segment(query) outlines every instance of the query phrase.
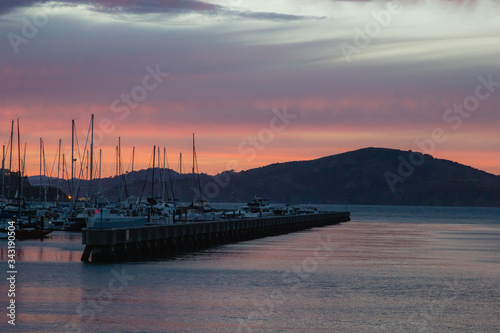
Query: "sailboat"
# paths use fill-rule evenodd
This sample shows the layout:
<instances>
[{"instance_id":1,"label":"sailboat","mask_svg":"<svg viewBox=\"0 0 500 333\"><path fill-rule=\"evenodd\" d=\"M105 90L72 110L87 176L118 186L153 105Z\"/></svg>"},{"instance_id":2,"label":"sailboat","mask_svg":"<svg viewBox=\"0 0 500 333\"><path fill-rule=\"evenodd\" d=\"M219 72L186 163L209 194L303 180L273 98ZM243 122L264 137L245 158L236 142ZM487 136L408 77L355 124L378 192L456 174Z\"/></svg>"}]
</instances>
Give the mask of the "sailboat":
<instances>
[{"instance_id":1,"label":"sailboat","mask_svg":"<svg viewBox=\"0 0 500 333\"><path fill-rule=\"evenodd\" d=\"M190 221L209 221L218 220L222 218L223 213L215 210L208 203L203 197L201 186L201 182L199 173L197 165L197 158L195 146L195 137L193 132L193 162L192 173L193 179L192 183L193 197L193 201L188 207L184 207L180 210L185 214L185 220ZM199 199L197 199L196 195L195 178L197 178L197 182L199 195ZM196 174L195 171L195 166L196 168Z\"/></svg>"},{"instance_id":2,"label":"sailboat","mask_svg":"<svg viewBox=\"0 0 500 333\"><path fill-rule=\"evenodd\" d=\"M90 151L87 150L87 142L85 145L84 156L80 158L80 171L77 180L77 184L76 189L74 183L75 178L74 171L74 165L76 160L74 157L75 135L76 131L74 119L72 122L72 160L71 167L70 192L71 200L70 217L67 218L63 226L65 231L80 231L86 227L88 221L89 213L93 208L93 190L92 186L93 182L94 158L94 114L92 114L87 141L90 135ZM75 201L79 196L81 187L80 185L80 181L83 177L84 164L86 160L88 173L87 191L85 195L85 200L81 201Z\"/></svg>"},{"instance_id":3,"label":"sailboat","mask_svg":"<svg viewBox=\"0 0 500 333\"><path fill-rule=\"evenodd\" d=\"M29 228L22 227L22 222L24 218L23 213L26 215L28 212L23 196L23 189L22 180L24 171L24 167L21 161L20 132L19 118L17 120L18 142L18 163L19 167L18 182L18 195L16 195L18 207L17 208L17 215L13 217L12 221L8 222L9 226L15 228L15 233L16 239L22 240L29 239L39 239L43 240L44 237L52 232L52 230L43 230L43 225L39 226L35 224L35 227ZM3 233L7 233L9 229L1 228L0 231ZM31 220L31 215L28 216L28 222L32 221ZM23 153L26 157L26 146Z\"/></svg>"},{"instance_id":4,"label":"sailboat","mask_svg":"<svg viewBox=\"0 0 500 333\"><path fill-rule=\"evenodd\" d=\"M63 225L64 231L81 231L86 225L86 220L88 216L84 210L84 207L77 207L76 197L78 196L75 190L75 186L74 182L75 174L74 168L76 160L74 156L75 136L76 130L75 125L75 121L76 120L72 119L72 133L71 156L71 174L70 178L68 182L70 196L71 198L69 215ZM93 129L93 114L92 116L92 131Z\"/></svg>"},{"instance_id":5,"label":"sailboat","mask_svg":"<svg viewBox=\"0 0 500 333\"><path fill-rule=\"evenodd\" d=\"M147 204L149 209L147 225L159 225L175 223L178 212L177 204L173 195L173 186L170 174L170 182L172 194L172 199L169 195L165 185L165 168L166 150L164 147L164 153L163 172L160 173L160 178L162 193L160 196L155 196L155 175L156 147L154 145L153 152L152 184L151 195L147 200ZM158 168L161 172L160 153L160 149L158 146Z\"/></svg>"}]
</instances>

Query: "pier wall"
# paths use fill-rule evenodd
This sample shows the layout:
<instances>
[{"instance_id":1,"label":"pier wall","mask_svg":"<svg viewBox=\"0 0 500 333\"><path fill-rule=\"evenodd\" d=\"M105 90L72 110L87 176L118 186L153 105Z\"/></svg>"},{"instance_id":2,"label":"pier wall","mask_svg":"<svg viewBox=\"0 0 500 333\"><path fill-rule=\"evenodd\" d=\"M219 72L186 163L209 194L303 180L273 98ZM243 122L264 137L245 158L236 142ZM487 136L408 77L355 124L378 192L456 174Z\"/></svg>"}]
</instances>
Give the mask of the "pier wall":
<instances>
[{"instance_id":1,"label":"pier wall","mask_svg":"<svg viewBox=\"0 0 500 333\"><path fill-rule=\"evenodd\" d=\"M213 246L231 243L269 236L278 235L310 228L336 224L350 220L350 212L331 212L318 214L282 216L251 219L241 219L187 223L114 229L83 229L82 234L82 241L86 246L81 260L85 262L115 262L152 260L169 256L177 253L206 248Z\"/></svg>"}]
</instances>

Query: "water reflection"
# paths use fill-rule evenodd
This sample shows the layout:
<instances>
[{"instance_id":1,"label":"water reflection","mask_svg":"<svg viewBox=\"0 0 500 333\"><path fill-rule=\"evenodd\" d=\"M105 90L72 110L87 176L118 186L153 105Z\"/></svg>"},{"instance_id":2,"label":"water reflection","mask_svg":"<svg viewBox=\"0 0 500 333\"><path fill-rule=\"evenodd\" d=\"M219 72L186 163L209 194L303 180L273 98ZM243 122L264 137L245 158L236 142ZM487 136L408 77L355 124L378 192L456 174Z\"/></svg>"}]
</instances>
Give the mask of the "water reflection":
<instances>
[{"instance_id":1,"label":"water reflection","mask_svg":"<svg viewBox=\"0 0 500 333\"><path fill-rule=\"evenodd\" d=\"M255 332L407 332L480 331L491 332L499 330L500 296L500 223L493 223L490 209L480 218L490 221L486 224L454 223L454 215L449 215L446 223L439 223L450 209L424 214L429 223L411 223L403 216L396 222L398 210L383 207L395 220L354 220L344 224L223 246L154 262L112 264L86 264L79 262L83 248L80 235L55 232L45 241L16 242L19 265L19 309L20 331L33 332L65 331L102 332L234 332L245 324ZM302 266L312 258L317 261L317 268L305 271ZM3 262L7 260L6 242L0 241L0 256ZM278 291L282 294L282 301L277 301L270 296ZM7 283L1 280L0 287L4 291ZM283 278L287 273L296 280ZM475 209L468 218L477 216Z\"/></svg>"},{"instance_id":2,"label":"water reflection","mask_svg":"<svg viewBox=\"0 0 500 333\"><path fill-rule=\"evenodd\" d=\"M84 247L81 243L82 239L81 233L66 233L61 231L57 231L52 233L42 241L40 240L26 240L22 241L16 240L16 260L19 262L79 262L83 251ZM0 257L1 261L7 261L8 250L6 240L0 240Z\"/></svg>"}]
</instances>

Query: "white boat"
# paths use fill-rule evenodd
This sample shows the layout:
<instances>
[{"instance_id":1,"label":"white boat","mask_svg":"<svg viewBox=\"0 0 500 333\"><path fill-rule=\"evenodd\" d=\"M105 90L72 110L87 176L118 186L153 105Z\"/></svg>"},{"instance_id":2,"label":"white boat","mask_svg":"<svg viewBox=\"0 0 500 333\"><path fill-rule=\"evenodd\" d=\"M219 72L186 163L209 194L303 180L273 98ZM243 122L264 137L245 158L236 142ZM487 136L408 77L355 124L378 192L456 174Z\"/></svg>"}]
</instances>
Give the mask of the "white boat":
<instances>
[{"instance_id":1,"label":"white boat","mask_svg":"<svg viewBox=\"0 0 500 333\"><path fill-rule=\"evenodd\" d=\"M289 204L287 204L283 206L284 207L274 209L274 215L278 216L287 215L294 215L298 214L299 210L299 207Z\"/></svg>"},{"instance_id":2,"label":"white boat","mask_svg":"<svg viewBox=\"0 0 500 333\"><path fill-rule=\"evenodd\" d=\"M274 215L274 207L270 206L268 200L256 197L250 202L246 204L248 206L244 206L239 209L238 214L241 218L257 218L269 216Z\"/></svg>"},{"instance_id":3,"label":"white boat","mask_svg":"<svg viewBox=\"0 0 500 333\"><path fill-rule=\"evenodd\" d=\"M317 208L316 207L308 206L299 210L298 213L299 214L307 215L308 214L319 214L319 212Z\"/></svg>"},{"instance_id":4,"label":"white boat","mask_svg":"<svg viewBox=\"0 0 500 333\"><path fill-rule=\"evenodd\" d=\"M88 216L86 220L86 225L88 229L100 229L119 228L140 227L146 225L146 217L142 216L134 216L125 214L118 209L110 208L94 208L92 209L87 209L86 212Z\"/></svg>"},{"instance_id":5,"label":"white boat","mask_svg":"<svg viewBox=\"0 0 500 333\"><path fill-rule=\"evenodd\" d=\"M223 212L217 211L212 208L206 201L200 201L198 200L193 202L189 207L185 207L186 215L186 221L209 221L218 220L222 218Z\"/></svg>"}]
</instances>

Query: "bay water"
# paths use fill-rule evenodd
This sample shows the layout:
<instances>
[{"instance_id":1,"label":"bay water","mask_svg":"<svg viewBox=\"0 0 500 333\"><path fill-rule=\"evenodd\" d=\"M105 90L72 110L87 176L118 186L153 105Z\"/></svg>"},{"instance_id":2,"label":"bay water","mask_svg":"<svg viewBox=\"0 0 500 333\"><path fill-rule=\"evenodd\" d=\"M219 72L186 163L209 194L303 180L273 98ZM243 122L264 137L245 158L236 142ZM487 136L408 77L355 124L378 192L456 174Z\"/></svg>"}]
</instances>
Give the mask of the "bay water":
<instances>
[{"instance_id":1,"label":"bay water","mask_svg":"<svg viewBox=\"0 0 500 333\"><path fill-rule=\"evenodd\" d=\"M351 210L351 222L212 248L157 261L113 264L84 264L80 260L83 249L81 233L54 232L44 241L16 241L16 326L8 324L7 240L0 240L0 257L3 277L0 281L2 308L1 332L359 332L500 332L500 208L353 206L316 206L322 210Z\"/></svg>"}]
</instances>

